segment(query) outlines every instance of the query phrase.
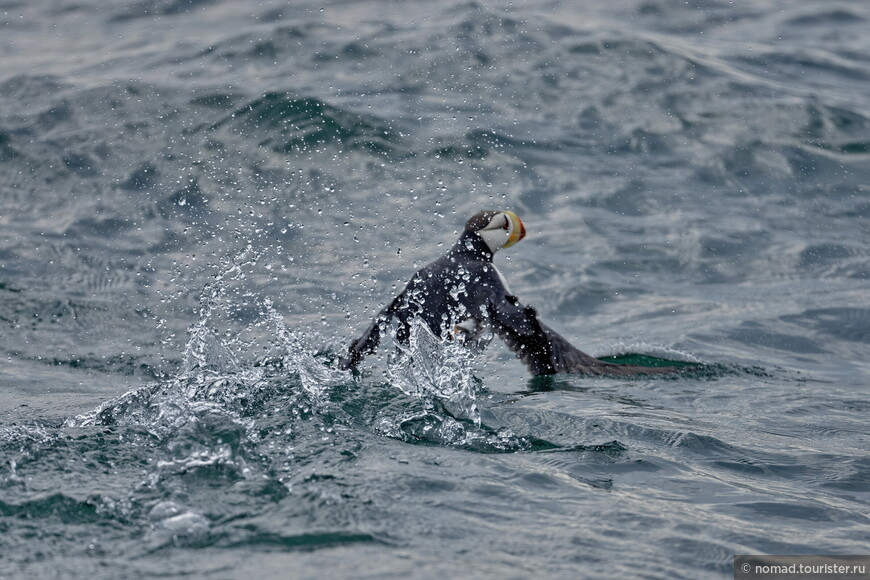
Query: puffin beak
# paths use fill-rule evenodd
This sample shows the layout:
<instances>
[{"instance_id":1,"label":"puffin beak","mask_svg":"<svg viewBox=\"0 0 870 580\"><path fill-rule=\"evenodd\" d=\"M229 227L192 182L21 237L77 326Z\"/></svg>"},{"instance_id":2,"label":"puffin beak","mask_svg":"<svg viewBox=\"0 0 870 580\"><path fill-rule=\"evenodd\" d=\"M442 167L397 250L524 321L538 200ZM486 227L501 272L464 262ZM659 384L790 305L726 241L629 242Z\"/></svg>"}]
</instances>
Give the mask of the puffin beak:
<instances>
[{"instance_id":1,"label":"puffin beak","mask_svg":"<svg viewBox=\"0 0 870 580\"><path fill-rule=\"evenodd\" d=\"M509 235L508 241L501 247L508 248L515 244L525 237L526 233L524 225L518 216L514 212L508 211L504 211L504 213L510 222Z\"/></svg>"}]
</instances>

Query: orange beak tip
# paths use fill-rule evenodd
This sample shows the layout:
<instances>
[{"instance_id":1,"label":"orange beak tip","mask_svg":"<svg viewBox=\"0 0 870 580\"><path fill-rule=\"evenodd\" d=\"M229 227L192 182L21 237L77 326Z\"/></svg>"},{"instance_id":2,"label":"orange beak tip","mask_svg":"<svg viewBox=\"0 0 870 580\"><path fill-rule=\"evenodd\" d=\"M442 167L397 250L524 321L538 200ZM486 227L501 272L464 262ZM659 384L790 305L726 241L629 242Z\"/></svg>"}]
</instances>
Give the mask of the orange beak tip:
<instances>
[{"instance_id":1,"label":"orange beak tip","mask_svg":"<svg viewBox=\"0 0 870 580\"><path fill-rule=\"evenodd\" d=\"M514 212L508 211L503 212L508 216L508 218L511 223L511 232L507 241L503 247L507 248L512 246L525 237L526 231L522 221Z\"/></svg>"}]
</instances>

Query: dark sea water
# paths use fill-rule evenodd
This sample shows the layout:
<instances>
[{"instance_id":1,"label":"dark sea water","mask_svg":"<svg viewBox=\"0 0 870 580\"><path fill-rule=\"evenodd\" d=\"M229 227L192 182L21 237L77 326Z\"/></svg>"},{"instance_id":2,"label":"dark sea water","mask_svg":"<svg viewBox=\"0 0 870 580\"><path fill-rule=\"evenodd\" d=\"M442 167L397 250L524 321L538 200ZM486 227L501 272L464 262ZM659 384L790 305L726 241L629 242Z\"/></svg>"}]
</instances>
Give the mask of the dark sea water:
<instances>
[{"instance_id":1,"label":"dark sea water","mask_svg":"<svg viewBox=\"0 0 870 580\"><path fill-rule=\"evenodd\" d=\"M549 2L232 2L228 0L144 0L127 2L0 0L0 578L731 578L733 554L868 554L870 544L870 4L860 0ZM561 376L533 379L502 345L476 357L418 336L412 365L385 345L356 378L335 368L334 359L416 270L449 249L467 217L484 208L512 209L523 218L529 236L495 258L515 293L553 327L589 353L635 360L641 355L703 364L683 377L627 380Z\"/></svg>"}]
</instances>

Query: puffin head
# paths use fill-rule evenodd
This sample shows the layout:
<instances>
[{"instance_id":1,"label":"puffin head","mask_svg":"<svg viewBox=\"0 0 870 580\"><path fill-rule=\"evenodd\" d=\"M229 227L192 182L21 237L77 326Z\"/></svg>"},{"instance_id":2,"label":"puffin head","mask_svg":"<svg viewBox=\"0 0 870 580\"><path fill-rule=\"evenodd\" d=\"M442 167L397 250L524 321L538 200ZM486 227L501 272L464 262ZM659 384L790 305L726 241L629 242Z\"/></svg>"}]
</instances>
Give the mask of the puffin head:
<instances>
[{"instance_id":1,"label":"puffin head","mask_svg":"<svg viewBox=\"0 0 870 580\"><path fill-rule=\"evenodd\" d=\"M493 254L499 249L510 247L525 237L526 233L523 223L517 215L510 211L482 211L470 218L466 224L465 229L477 235L482 239Z\"/></svg>"}]
</instances>

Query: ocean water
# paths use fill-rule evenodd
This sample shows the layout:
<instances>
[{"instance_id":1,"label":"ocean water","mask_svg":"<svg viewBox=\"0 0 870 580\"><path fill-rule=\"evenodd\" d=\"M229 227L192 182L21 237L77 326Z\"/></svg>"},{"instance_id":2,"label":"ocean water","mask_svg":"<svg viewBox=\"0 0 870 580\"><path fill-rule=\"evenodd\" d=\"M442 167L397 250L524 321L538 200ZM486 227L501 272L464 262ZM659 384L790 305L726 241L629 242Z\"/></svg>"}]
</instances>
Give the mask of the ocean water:
<instances>
[{"instance_id":1,"label":"ocean water","mask_svg":"<svg viewBox=\"0 0 870 580\"><path fill-rule=\"evenodd\" d=\"M150 0L109 3L0 0L0 578L731 578L733 554L868 554L870 543L870 226L870 5L858 0L550 2L461 2ZM512 209L523 218L529 236L495 258L515 293L548 323L588 353L632 360L641 355L701 364L680 378L623 379L558 376L533 379L503 346L476 357L417 332L408 359L385 344L356 377L336 369L335 358L416 270L449 249L467 217L484 208Z\"/></svg>"}]
</instances>

